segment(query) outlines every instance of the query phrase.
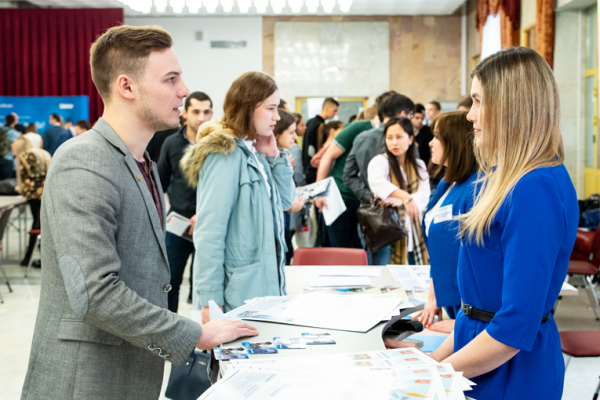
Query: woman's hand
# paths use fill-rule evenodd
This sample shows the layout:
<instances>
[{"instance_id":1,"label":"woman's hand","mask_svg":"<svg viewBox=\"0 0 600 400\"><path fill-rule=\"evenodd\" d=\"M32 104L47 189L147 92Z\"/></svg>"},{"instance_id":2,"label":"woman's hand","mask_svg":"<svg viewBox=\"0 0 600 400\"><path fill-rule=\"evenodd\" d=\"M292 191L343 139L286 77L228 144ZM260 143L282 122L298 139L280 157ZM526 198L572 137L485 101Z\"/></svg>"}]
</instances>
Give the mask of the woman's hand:
<instances>
[{"instance_id":1,"label":"woman's hand","mask_svg":"<svg viewBox=\"0 0 600 400\"><path fill-rule=\"evenodd\" d=\"M404 204L404 205L406 213L410 218L414 218L418 219L420 217L420 213L414 201L410 201Z\"/></svg>"},{"instance_id":2,"label":"woman's hand","mask_svg":"<svg viewBox=\"0 0 600 400\"><path fill-rule=\"evenodd\" d=\"M393 348L408 348L406 347L418 348L418 346L414 343L406 343L392 339L388 338L384 338L384 345L388 348L392 349Z\"/></svg>"},{"instance_id":3,"label":"woman's hand","mask_svg":"<svg viewBox=\"0 0 600 400\"><path fill-rule=\"evenodd\" d=\"M296 166L296 164L294 159L292 155L288 153L288 158L293 168L297 167Z\"/></svg>"},{"instance_id":4,"label":"woman's hand","mask_svg":"<svg viewBox=\"0 0 600 400\"><path fill-rule=\"evenodd\" d=\"M446 320L434 323L429 326L428 327L429 330L434 331L445 333L452 333L454 329L455 323L456 321L453 319L449 319L447 320Z\"/></svg>"},{"instance_id":5,"label":"woman's hand","mask_svg":"<svg viewBox=\"0 0 600 400\"><path fill-rule=\"evenodd\" d=\"M266 155L264 156L275 158L279 153L279 149L278 151L277 143L273 134L266 136L256 134L254 146L256 150L260 153Z\"/></svg>"},{"instance_id":6,"label":"woman's hand","mask_svg":"<svg viewBox=\"0 0 600 400\"><path fill-rule=\"evenodd\" d=\"M303 207L306 202L300 197L298 198L296 198L293 203L291 208L289 210L285 210L285 211L296 212L302 210Z\"/></svg>"},{"instance_id":7,"label":"woman's hand","mask_svg":"<svg viewBox=\"0 0 600 400\"><path fill-rule=\"evenodd\" d=\"M439 307L437 307L435 301L433 303L429 302L425 305L424 309L412 318L413 320L416 319L421 322L422 322L425 327L429 329L432 323L434 323L434 319L437 314L438 318L438 321L442 321L442 309Z\"/></svg>"}]
</instances>

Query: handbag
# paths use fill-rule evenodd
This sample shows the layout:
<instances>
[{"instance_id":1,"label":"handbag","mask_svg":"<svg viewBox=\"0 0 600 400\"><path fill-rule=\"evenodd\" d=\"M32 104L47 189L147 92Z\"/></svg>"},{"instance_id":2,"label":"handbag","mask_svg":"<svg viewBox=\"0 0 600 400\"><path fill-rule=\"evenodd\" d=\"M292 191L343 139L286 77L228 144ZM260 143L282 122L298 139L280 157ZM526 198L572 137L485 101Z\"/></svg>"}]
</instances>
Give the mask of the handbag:
<instances>
[{"instance_id":1,"label":"handbag","mask_svg":"<svg viewBox=\"0 0 600 400\"><path fill-rule=\"evenodd\" d=\"M375 199L370 203L365 203L361 204L357 211L357 217L360 227L362 233L368 248L373 252L377 252L390 245L404 238L408 235L406 230L398 214L396 208L383 206Z\"/></svg>"},{"instance_id":2,"label":"handbag","mask_svg":"<svg viewBox=\"0 0 600 400\"><path fill-rule=\"evenodd\" d=\"M165 397L174 400L195 400L211 387L211 383L208 372L210 360L210 353L194 349L181 365L172 365L168 383L165 393Z\"/></svg>"}]
</instances>

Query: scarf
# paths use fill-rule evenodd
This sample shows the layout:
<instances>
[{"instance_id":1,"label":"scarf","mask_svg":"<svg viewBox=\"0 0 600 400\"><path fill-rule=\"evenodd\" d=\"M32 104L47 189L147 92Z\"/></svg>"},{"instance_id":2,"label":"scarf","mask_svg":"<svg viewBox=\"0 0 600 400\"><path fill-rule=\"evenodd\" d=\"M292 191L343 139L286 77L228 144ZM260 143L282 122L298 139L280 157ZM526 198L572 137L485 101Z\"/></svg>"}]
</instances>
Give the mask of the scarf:
<instances>
[{"instance_id":1,"label":"scarf","mask_svg":"<svg viewBox=\"0 0 600 400\"><path fill-rule=\"evenodd\" d=\"M414 260L416 265L425 265L429 264L429 259L427 250L423 238L421 222L420 218L411 218L411 233L413 240L413 250ZM391 264L397 264L404 265L408 264L408 237L405 238L393 244L392 247ZM418 190L419 180L419 176L416 170L410 163L406 163L407 187L407 191L410 195ZM401 222L405 223L405 207L402 205L396 208ZM401 187L397 178L396 179L390 164L390 179L392 183L399 188Z\"/></svg>"}]
</instances>

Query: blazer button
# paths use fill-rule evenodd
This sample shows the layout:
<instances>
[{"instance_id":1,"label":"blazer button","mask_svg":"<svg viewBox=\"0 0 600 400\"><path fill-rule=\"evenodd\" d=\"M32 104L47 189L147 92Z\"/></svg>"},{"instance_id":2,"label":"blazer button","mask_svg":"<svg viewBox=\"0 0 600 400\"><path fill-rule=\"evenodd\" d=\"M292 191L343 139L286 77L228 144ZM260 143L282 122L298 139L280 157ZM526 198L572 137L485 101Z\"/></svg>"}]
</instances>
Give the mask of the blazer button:
<instances>
[{"instance_id":1,"label":"blazer button","mask_svg":"<svg viewBox=\"0 0 600 400\"><path fill-rule=\"evenodd\" d=\"M170 284L167 284L164 288L164 292L168 292L167 293L171 291L172 287Z\"/></svg>"}]
</instances>

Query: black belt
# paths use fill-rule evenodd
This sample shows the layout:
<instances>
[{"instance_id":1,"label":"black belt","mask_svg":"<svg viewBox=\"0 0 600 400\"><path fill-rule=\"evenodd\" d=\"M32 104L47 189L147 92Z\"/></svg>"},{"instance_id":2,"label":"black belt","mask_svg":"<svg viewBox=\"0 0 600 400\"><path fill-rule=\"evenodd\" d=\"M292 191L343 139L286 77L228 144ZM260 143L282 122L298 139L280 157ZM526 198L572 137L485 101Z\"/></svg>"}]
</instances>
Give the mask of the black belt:
<instances>
[{"instance_id":1,"label":"black belt","mask_svg":"<svg viewBox=\"0 0 600 400\"><path fill-rule=\"evenodd\" d=\"M465 315L471 318L488 323L493 319L496 313L483 310L476 308L466 304L462 303L461 307ZM542 324L548 321L549 317L549 314L547 314L542 317Z\"/></svg>"}]
</instances>

